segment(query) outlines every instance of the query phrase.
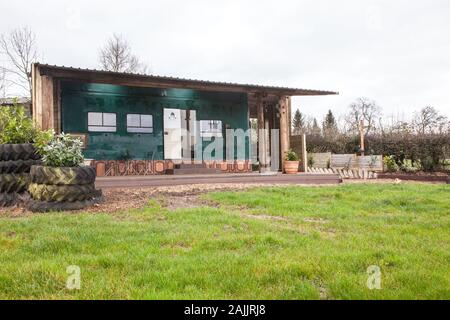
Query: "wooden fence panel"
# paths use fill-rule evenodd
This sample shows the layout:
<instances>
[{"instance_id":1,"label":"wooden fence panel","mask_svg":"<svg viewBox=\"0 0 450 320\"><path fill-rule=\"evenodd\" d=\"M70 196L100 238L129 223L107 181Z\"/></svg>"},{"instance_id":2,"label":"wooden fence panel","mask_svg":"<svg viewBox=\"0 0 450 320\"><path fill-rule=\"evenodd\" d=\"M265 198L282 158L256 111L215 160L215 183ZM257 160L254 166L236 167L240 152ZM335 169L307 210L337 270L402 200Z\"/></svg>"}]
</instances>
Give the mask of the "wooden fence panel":
<instances>
[{"instance_id":1,"label":"wooden fence panel","mask_svg":"<svg viewBox=\"0 0 450 320\"><path fill-rule=\"evenodd\" d=\"M329 167L331 164L331 156L332 156L331 152L327 152L329 153L309 153L308 155L308 159L312 159L312 166L316 168L329 168Z\"/></svg>"},{"instance_id":2,"label":"wooden fence panel","mask_svg":"<svg viewBox=\"0 0 450 320\"><path fill-rule=\"evenodd\" d=\"M331 156L331 160L330 164L332 168L352 168L355 166L356 162L356 155L354 154L332 154Z\"/></svg>"}]
</instances>

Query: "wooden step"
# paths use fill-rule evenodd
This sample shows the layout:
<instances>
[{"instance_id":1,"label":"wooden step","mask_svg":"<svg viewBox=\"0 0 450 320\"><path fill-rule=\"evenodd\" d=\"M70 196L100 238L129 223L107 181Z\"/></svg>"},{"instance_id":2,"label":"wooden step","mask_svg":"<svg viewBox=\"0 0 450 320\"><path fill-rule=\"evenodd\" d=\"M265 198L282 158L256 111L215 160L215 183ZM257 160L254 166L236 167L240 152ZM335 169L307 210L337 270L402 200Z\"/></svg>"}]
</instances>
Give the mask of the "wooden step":
<instances>
[{"instance_id":1,"label":"wooden step","mask_svg":"<svg viewBox=\"0 0 450 320\"><path fill-rule=\"evenodd\" d=\"M183 163L181 164L176 164L174 165L174 169L185 169L202 168L206 168L204 164L187 163Z\"/></svg>"},{"instance_id":2,"label":"wooden step","mask_svg":"<svg viewBox=\"0 0 450 320\"><path fill-rule=\"evenodd\" d=\"M215 174L222 173L220 169L201 167L182 167L173 169L173 173L174 175L193 174Z\"/></svg>"}]
</instances>

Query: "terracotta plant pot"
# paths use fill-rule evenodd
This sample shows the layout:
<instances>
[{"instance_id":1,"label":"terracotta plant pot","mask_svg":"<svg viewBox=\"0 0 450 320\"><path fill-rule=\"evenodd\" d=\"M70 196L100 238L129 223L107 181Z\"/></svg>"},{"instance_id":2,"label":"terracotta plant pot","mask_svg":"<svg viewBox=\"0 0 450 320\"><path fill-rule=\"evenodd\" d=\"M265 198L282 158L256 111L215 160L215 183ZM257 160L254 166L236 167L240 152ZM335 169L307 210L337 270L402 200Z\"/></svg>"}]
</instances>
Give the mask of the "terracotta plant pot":
<instances>
[{"instance_id":1,"label":"terracotta plant pot","mask_svg":"<svg viewBox=\"0 0 450 320\"><path fill-rule=\"evenodd\" d=\"M299 161L289 161L285 160L284 163L284 167L286 175L287 174L294 174L298 173L299 163Z\"/></svg>"}]
</instances>

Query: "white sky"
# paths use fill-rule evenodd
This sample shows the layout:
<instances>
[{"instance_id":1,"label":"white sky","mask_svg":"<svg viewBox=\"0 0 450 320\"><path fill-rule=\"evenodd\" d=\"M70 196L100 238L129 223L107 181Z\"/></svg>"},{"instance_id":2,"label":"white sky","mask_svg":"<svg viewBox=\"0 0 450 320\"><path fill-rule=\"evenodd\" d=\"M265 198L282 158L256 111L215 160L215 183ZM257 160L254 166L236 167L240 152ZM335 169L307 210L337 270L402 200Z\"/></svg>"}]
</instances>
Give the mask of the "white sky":
<instances>
[{"instance_id":1,"label":"white sky","mask_svg":"<svg viewBox=\"0 0 450 320\"><path fill-rule=\"evenodd\" d=\"M329 108L337 115L344 113L349 103L359 96L366 96L377 101L386 116L410 117L413 111L430 104L450 117L450 0L413 1L399 0L392 1L382 0L361 1L354 0L260 1L182 1L178 0L160 1L61 1L2 1L0 3L0 32L6 32L17 26L27 25L36 33L43 62L51 64L92 68L98 67L98 48L114 33L120 33L128 40L136 55L149 64L154 74L211 80L286 86L339 91L340 96L320 97L300 97L293 100L293 109L300 108L302 112L317 117L320 121Z\"/></svg>"}]
</instances>

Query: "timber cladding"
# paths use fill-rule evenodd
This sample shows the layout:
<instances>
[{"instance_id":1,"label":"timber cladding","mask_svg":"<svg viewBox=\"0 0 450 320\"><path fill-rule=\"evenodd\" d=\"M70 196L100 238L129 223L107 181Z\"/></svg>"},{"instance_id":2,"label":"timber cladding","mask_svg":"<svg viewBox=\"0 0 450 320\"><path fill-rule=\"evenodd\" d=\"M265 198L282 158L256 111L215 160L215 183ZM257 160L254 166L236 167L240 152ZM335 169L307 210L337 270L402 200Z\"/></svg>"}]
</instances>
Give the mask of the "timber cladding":
<instances>
[{"instance_id":1,"label":"timber cladding","mask_svg":"<svg viewBox=\"0 0 450 320\"><path fill-rule=\"evenodd\" d=\"M200 92L188 89L173 89L141 88L104 84L100 84L65 81L61 83L61 113L62 131L68 133L83 134L87 136L84 153L86 158L98 160L164 160L164 145L163 112L164 108L171 108L185 110L196 110L197 120L221 120L225 128L248 130L248 106L246 94L236 93ZM116 132L89 132L88 127L88 112L114 113L116 117ZM153 133L133 133L127 132L127 114L151 114L153 119ZM245 160L250 158L249 141L246 141L245 152ZM205 139L201 141L203 150L211 143L211 139ZM223 160L217 158L212 154L207 160ZM223 154L226 154L226 140L223 147Z\"/></svg>"}]
</instances>

